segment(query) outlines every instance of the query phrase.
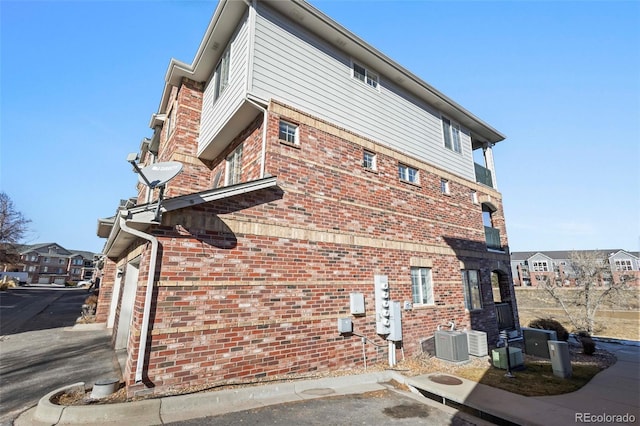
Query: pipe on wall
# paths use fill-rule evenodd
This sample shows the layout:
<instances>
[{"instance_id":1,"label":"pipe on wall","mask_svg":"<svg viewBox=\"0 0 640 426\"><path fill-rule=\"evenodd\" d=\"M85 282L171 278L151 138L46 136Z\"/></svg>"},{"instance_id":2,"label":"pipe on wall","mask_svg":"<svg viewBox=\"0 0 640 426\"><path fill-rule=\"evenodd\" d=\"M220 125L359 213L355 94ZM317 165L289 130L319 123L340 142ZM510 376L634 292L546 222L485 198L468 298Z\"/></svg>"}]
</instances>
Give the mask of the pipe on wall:
<instances>
[{"instance_id":1,"label":"pipe on wall","mask_svg":"<svg viewBox=\"0 0 640 426\"><path fill-rule=\"evenodd\" d=\"M150 262L148 274L143 316L141 328L140 342L135 373L135 382L137 383L142 381L143 366L145 357L150 316L150 311L152 295L153 291L159 244L157 238L152 235L143 232L129 227L125 219L121 216L120 221L120 227L123 231L151 242L151 249Z\"/></svg>"}]
</instances>

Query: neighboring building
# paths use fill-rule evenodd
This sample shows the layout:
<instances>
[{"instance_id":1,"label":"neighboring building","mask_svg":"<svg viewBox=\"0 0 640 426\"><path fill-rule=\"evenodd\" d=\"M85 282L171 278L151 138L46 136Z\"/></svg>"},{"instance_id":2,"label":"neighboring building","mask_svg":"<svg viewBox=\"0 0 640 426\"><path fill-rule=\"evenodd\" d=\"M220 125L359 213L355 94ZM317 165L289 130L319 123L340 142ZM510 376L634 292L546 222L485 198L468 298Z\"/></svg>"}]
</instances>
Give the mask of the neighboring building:
<instances>
[{"instance_id":1,"label":"neighboring building","mask_svg":"<svg viewBox=\"0 0 640 426\"><path fill-rule=\"evenodd\" d=\"M345 369L388 360L390 354L416 355L438 327L447 324L487 331L490 345L496 342L501 329L517 328L518 321L501 195L497 190L492 149L504 136L313 7L302 1L220 1L192 64L171 60L159 109L151 118L152 138L141 141L140 168L158 162L179 161L185 169L166 185L163 202L158 210L158 191L139 184L137 203L122 204L114 217L98 221L98 235L107 239L97 319L113 330L114 348L127 354L123 373L129 395L158 394L194 386ZM375 300L386 277L391 300L402 303L401 336L394 327L392 345L387 344L386 312ZM340 333L337 324L348 317L355 333ZM480 152L483 164L474 164L474 152ZM395 310L391 324L401 324ZM498 284L494 294L492 275Z\"/></svg>"},{"instance_id":2,"label":"neighboring building","mask_svg":"<svg viewBox=\"0 0 640 426\"><path fill-rule=\"evenodd\" d=\"M68 250L56 243L42 243L31 245L19 246L20 263L16 265L5 265L2 269L6 272L26 272L28 277L26 281L27 284L64 284L68 282L77 282L83 280L90 280L94 272L94 263L96 255L86 251Z\"/></svg>"},{"instance_id":3,"label":"neighboring building","mask_svg":"<svg viewBox=\"0 0 640 426\"><path fill-rule=\"evenodd\" d=\"M622 275L629 277L635 277L631 284L637 285L639 276L640 261L638 252L630 252L619 249L610 250L593 250L559 251L517 252L511 252L511 267L514 285L519 286L538 286L542 280L547 280L567 286L575 285L574 273L571 267L571 254L575 252L584 252L592 254L599 259L606 259L611 267L612 276L614 280L618 280Z\"/></svg>"}]
</instances>

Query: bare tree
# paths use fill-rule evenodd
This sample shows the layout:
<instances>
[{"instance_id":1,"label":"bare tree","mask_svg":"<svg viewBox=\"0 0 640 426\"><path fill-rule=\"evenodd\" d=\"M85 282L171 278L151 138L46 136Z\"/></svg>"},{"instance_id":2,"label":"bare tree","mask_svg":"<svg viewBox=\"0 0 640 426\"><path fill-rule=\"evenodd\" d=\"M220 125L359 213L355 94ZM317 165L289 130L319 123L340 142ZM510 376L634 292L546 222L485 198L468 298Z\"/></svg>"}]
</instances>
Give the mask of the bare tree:
<instances>
[{"instance_id":1,"label":"bare tree","mask_svg":"<svg viewBox=\"0 0 640 426\"><path fill-rule=\"evenodd\" d=\"M595 327L595 317L598 310L605 302L613 306L620 306L624 301L631 281L635 280L635 276L628 274L614 274L608 258L605 254L595 251L571 252L565 269L569 279L574 285L570 288L564 287L563 277L556 278L552 275L540 275L541 287L563 310L570 322L575 328L593 334Z\"/></svg>"},{"instance_id":2,"label":"bare tree","mask_svg":"<svg viewBox=\"0 0 640 426\"><path fill-rule=\"evenodd\" d=\"M23 214L15 209L13 202L9 196L5 192L0 192L0 264L15 264L19 259L17 245L24 237L27 231L30 220L25 218Z\"/></svg>"}]
</instances>

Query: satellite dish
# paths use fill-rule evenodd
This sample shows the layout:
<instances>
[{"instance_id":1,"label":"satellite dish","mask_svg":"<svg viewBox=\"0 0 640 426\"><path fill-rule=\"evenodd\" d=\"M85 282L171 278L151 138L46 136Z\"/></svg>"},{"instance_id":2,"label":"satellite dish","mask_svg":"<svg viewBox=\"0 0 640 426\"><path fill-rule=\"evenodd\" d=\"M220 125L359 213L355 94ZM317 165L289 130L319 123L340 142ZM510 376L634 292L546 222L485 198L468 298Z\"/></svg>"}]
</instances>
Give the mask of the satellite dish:
<instances>
[{"instance_id":1,"label":"satellite dish","mask_svg":"<svg viewBox=\"0 0 640 426\"><path fill-rule=\"evenodd\" d=\"M183 167L182 163L174 161L163 162L152 164L141 169L139 173L139 182L148 186L151 188L155 188L164 185L179 174Z\"/></svg>"}]
</instances>

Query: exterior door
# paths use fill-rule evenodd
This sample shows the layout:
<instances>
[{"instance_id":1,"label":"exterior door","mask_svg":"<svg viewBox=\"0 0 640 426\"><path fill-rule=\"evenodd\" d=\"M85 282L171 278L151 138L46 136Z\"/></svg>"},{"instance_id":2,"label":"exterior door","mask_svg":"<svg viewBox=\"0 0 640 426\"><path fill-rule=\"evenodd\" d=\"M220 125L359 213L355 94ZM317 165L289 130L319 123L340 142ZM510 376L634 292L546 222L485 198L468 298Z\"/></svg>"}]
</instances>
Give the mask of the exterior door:
<instances>
[{"instance_id":1,"label":"exterior door","mask_svg":"<svg viewBox=\"0 0 640 426\"><path fill-rule=\"evenodd\" d=\"M132 319L139 274L139 267L140 259L138 258L127 264L122 295L122 300L120 306L120 312L118 322L118 326L116 334L115 346L115 350L127 348Z\"/></svg>"}]
</instances>

